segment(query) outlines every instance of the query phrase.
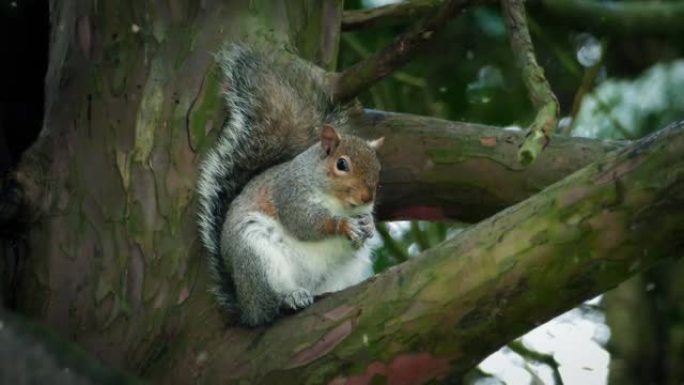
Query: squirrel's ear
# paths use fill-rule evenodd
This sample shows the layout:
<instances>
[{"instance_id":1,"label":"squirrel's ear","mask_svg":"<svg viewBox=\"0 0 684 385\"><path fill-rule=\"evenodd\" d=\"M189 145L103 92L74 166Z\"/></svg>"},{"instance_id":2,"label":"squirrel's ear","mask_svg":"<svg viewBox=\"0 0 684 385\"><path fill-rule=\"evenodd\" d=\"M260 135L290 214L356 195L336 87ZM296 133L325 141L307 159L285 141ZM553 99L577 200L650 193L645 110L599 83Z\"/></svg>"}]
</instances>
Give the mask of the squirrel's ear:
<instances>
[{"instance_id":1,"label":"squirrel's ear","mask_svg":"<svg viewBox=\"0 0 684 385\"><path fill-rule=\"evenodd\" d=\"M373 149L377 150L383 145L384 141L384 137L380 137L380 138L370 141L368 141L368 143Z\"/></svg>"},{"instance_id":2,"label":"squirrel's ear","mask_svg":"<svg viewBox=\"0 0 684 385\"><path fill-rule=\"evenodd\" d=\"M327 155L331 154L338 146L340 141L340 137L334 127L328 124L323 124L321 131L321 144L323 149Z\"/></svg>"}]
</instances>

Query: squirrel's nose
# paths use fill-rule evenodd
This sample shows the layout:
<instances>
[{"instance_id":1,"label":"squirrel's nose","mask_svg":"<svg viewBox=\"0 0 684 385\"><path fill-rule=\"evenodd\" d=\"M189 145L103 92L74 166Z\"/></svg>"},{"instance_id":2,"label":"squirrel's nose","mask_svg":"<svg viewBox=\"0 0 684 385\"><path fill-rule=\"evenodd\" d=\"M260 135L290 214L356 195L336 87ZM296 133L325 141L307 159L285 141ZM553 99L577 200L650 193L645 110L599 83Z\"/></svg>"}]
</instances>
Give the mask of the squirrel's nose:
<instances>
[{"instance_id":1,"label":"squirrel's nose","mask_svg":"<svg viewBox=\"0 0 684 385\"><path fill-rule=\"evenodd\" d=\"M363 203L365 204L371 202L373 199L373 194L371 190L367 189L360 194L360 198Z\"/></svg>"}]
</instances>

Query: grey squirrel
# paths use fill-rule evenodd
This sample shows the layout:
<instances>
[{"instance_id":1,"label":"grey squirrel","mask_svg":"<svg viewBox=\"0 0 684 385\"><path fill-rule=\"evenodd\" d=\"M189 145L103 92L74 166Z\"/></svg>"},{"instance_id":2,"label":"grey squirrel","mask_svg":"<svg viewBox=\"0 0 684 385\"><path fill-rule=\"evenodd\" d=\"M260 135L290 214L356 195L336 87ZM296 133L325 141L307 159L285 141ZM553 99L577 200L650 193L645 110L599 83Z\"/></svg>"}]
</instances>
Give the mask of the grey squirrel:
<instances>
[{"instance_id":1,"label":"grey squirrel","mask_svg":"<svg viewBox=\"0 0 684 385\"><path fill-rule=\"evenodd\" d=\"M356 104L339 105L332 101L323 70L281 50L269 51L233 44L223 48L217 56L225 88L224 98L229 112L228 121L200 167L198 186L200 235L209 255L209 267L216 285L214 292L220 305L230 310L239 312L241 322L251 327L272 322L282 310L303 308L311 304L315 295L340 290L360 282L373 274L366 240L374 233L372 210L381 167L375 151L384 140L366 141L352 134L351 128L362 123L360 107Z\"/></svg>"}]
</instances>

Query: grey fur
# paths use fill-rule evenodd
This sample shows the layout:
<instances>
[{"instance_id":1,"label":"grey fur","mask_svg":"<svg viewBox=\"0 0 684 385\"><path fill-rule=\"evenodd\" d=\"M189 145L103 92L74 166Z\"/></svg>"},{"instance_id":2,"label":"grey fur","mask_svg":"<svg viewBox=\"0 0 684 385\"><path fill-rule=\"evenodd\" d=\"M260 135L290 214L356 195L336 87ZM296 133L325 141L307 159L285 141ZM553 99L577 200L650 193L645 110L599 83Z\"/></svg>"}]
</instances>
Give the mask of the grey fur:
<instances>
[{"instance_id":1,"label":"grey fur","mask_svg":"<svg viewBox=\"0 0 684 385\"><path fill-rule=\"evenodd\" d=\"M320 192L329 190L322 149L318 143L289 161L271 168L251 180L239 196L233 201L224 224L221 244L226 248L222 250L223 261L230 265L235 285L242 323L251 326L261 325L272 321L283 307L294 310L309 306L313 301L313 296L324 292L337 290L359 282L368 277L371 271L344 273L345 266L355 263L355 249L362 249L366 240L372 236L374 228L372 216L368 213L357 214L352 212L333 213L321 204L311 204L321 196ZM324 254L326 267L314 273L306 273L312 262L295 257L287 259L295 272L291 278L287 271L271 269L279 264L273 260L292 250L292 238L311 245L334 238L350 244L349 252L337 256ZM275 207L278 213L278 220L255 214L253 198L265 187L272 188ZM324 226L325 221L332 218L347 219L354 237L351 241L341 236L331 236ZM329 287L328 282L334 279L343 281L337 286ZM366 158L375 159L374 151L368 147ZM354 145L363 146L366 142L360 141ZM373 172L379 171L379 162Z\"/></svg>"},{"instance_id":2,"label":"grey fur","mask_svg":"<svg viewBox=\"0 0 684 385\"><path fill-rule=\"evenodd\" d=\"M323 71L282 51L270 51L250 48L232 43L218 53L217 58L225 83L224 97L230 118L200 166L198 185L199 206L198 221L201 239L209 255L209 268L216 286L213 290L220 304L229 309L235 309L237 303L236 290L251 291L254 298L259 298L264 309L277 309L280 303L269 294L266 286L259 286L258 281L243 282L236 288L232 275L233 266L227 255L242 254L241 245L229 245L231 249L226 251L226 243L221 241L221 232L229 206L248 181L266 169L294 157L308 147L318 139L318 128L324 123L333 124L341 132L349 131L350 107L335 105L324 85ZM289 301L293 308L310 302L305 294L293 295Z\"/></svg>"}]
</instances>

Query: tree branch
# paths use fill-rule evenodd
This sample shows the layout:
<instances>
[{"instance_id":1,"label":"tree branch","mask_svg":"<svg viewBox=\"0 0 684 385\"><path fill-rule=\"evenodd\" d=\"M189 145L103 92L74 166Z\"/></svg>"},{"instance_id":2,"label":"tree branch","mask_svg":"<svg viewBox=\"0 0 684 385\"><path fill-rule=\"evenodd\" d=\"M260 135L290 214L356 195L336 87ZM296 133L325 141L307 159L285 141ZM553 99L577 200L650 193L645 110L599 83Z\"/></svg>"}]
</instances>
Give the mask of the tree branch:
<instances>
[{"instance_id":1,"label":"tree branch","mask_svg":"<svg viewBox=\"0 0 684 385\"><path fill-rule=\"evenodd\" d=\"M629 36L650 34L663 35L674 35L684 30L684 2L649 2L645 1L627 2L602 2L583 0L534 0L527 3L528 11L537 18L547 19L571 28L590 31L613 36ZM410 0L399 3L363 10L352 10L344 12L342 20L342 30L346 31L408 24L430 12L438 6L441 1L419 0Z\"/></svg>"},{"instance_id":2,"label":"tree branch","mask_svg":"<svg viewBox=\"0 0 684 385\"><path fill-rule=\"evenodd\" d=\"M373 28L403 24L407 24L427 14L444 3L444 0L413 0L399 2L378 7L348 11L343 12L342 27L343 32L356 30Z\"/></svg>"},{"instance_id":3,"label":"tree branch","mask_svg":"<svg viewBox=\"0 0 684 385\"><path fill-rule=\"evenodd\" d=\"M519 355L526 359L535 361L547 365L551 369L555 385L563 385L564 383L560 374L559 368L559 364L551 354L545 354L527 348L521 340L517 340L509 343L507 347Z\"/></svg>"},{"instance_id":4,"label":"tree branch","mask_svg":"<svg viewBox=\"0 0 684 385\"><path fill-rule=\"evenodd\" d=\"M527 165L534 161L549 143L551 134L555 128L559 111L558 101L552 91L548 82L544 76L543 70L537 63L533 46L528 28L524 6L521 0L501 0L501 6L512 50L533 105L537 110L537 114L519 151L519 160L523 165Z\"/></svg>"},{"instance_id":5,"label":"tree branch","mask_svg":"<svg viewBox=\"0 0 684 385\"><path fill-rule=\"evenodd\" d=\"M312 383L346 384L411 378L414 384L445 377L458 378L489 354L515 337L586 299L606 291L633 274L664 258L681 256L684 251L684 157L684 121L634 143L585 168L527 200L465 231L458 236L358 286L328 296L302 312L282 319L270 327L256 330L232 329L222 336L208 311L192 313L194 326L184 331L184 343L170 346L173 361L161 366L172 369L157 372L153 379L162 383L210 382L215 383L289 384ZM187 311L197 308L198 303L206 303L207 293L195 293Z\"/></svg>"},{"instance_id":6,"label":"tree branch","mask_svg":"<svg viewBox=\"0 0 684 385\"><path fill-rule=\"evenodd\" d=\"M391 236L385 223L379 223L376 225L376 229L383 241L384 246L391 254L395 261L399 262L403 262L408 260L408 254L405 248L401 245Z\"/></svg>"},{"instance_id":7,"label":"tree branch","mask_svg":"<svg viewBox=\"0 0 684 385\"><path fill-rule=\"evenodd\" d=\"M606 57L606 44L604 40L601 44L602 55L599 61L587 68L585 68L581 83L574 95L572 108L570 115L573 121L564 128L561 133L563 135L571 135L575 127L576 119L583 101L586 95L593 90L596 83L596 79L599 74L601 69L605 63Z\"/></svg>"},{"instance_id":8,"label":"tree branch","mask_svg":"<svg viewBox=\"0 0 684 385\"><path fill-rule=\"evenodd\" d=\"M476 0L447 0L422 19L411 29L398 37L384 49L345 70L337 76L334 82L334 99L342 102L352 99L361 92L397 69L410 60L415 53L434 40L435 34L441 30L450 19L473 4Z\"/></svg>"},{"instance_id":9,"label":"tree branch","mask_svg":"<svg viewBox=\"0 0 684 385\"><path fill-rule=\"evenodd\" d=\"M626 2L616 1L602 2L586 0L536 0L529 3L530 12L564 25L581 30L588 30L602 34L618 36L651 35L674 35L684 31L684 3L676 1L672 2L652 2L646 1Z\"/></svg>"},{"instance_id":10,"label":"tree branch","mask_svg":"<svg viewBox=\"0 0 684 385\"><path fill-rule=\"evenodd\" d=\"M525 168L518 164L516 152L525 135L516 131L506 131L496 127L444 120L414 115L367 110L368 125L363 134L369 138L386 136L385 144L380 152L382 167L377 214L381 220L412 219L424 219L428 220L453 219L472 223L488 217L503 209L524 199L580 168L602 157L608 152L626 143L577 138L555 137L541 157L541 161ZM27 213L16 210L19 203L30 209L31 218L38 218L50 207L53 197L51 183L41 163L28 151L18 173L17 182L22 191L14 191L11 199L4 200L0 208L0 225Z\"/></svg>"},{"instance_id":11,"label":"tree branch","mask_svg":"<svg viewBox=\"0 0 684 385\"><path fill-rule=\"evenodd\" d=\"M382 166L377 213L381 220L396 219L424 219L429 220L454 219L472 223L488 217L505 208L523 200L582 167L601 158L611 150L624 146L626 142L601 141L583 138L555 137L536 163L522 168L517 159L517 151L524 138L524 132L503 130L495 127L451 121L413 115L367 110L366 114L370 124L363 134L370 138L385 136L385 143L380 152Z\"/></svg>"}]
</instances>

